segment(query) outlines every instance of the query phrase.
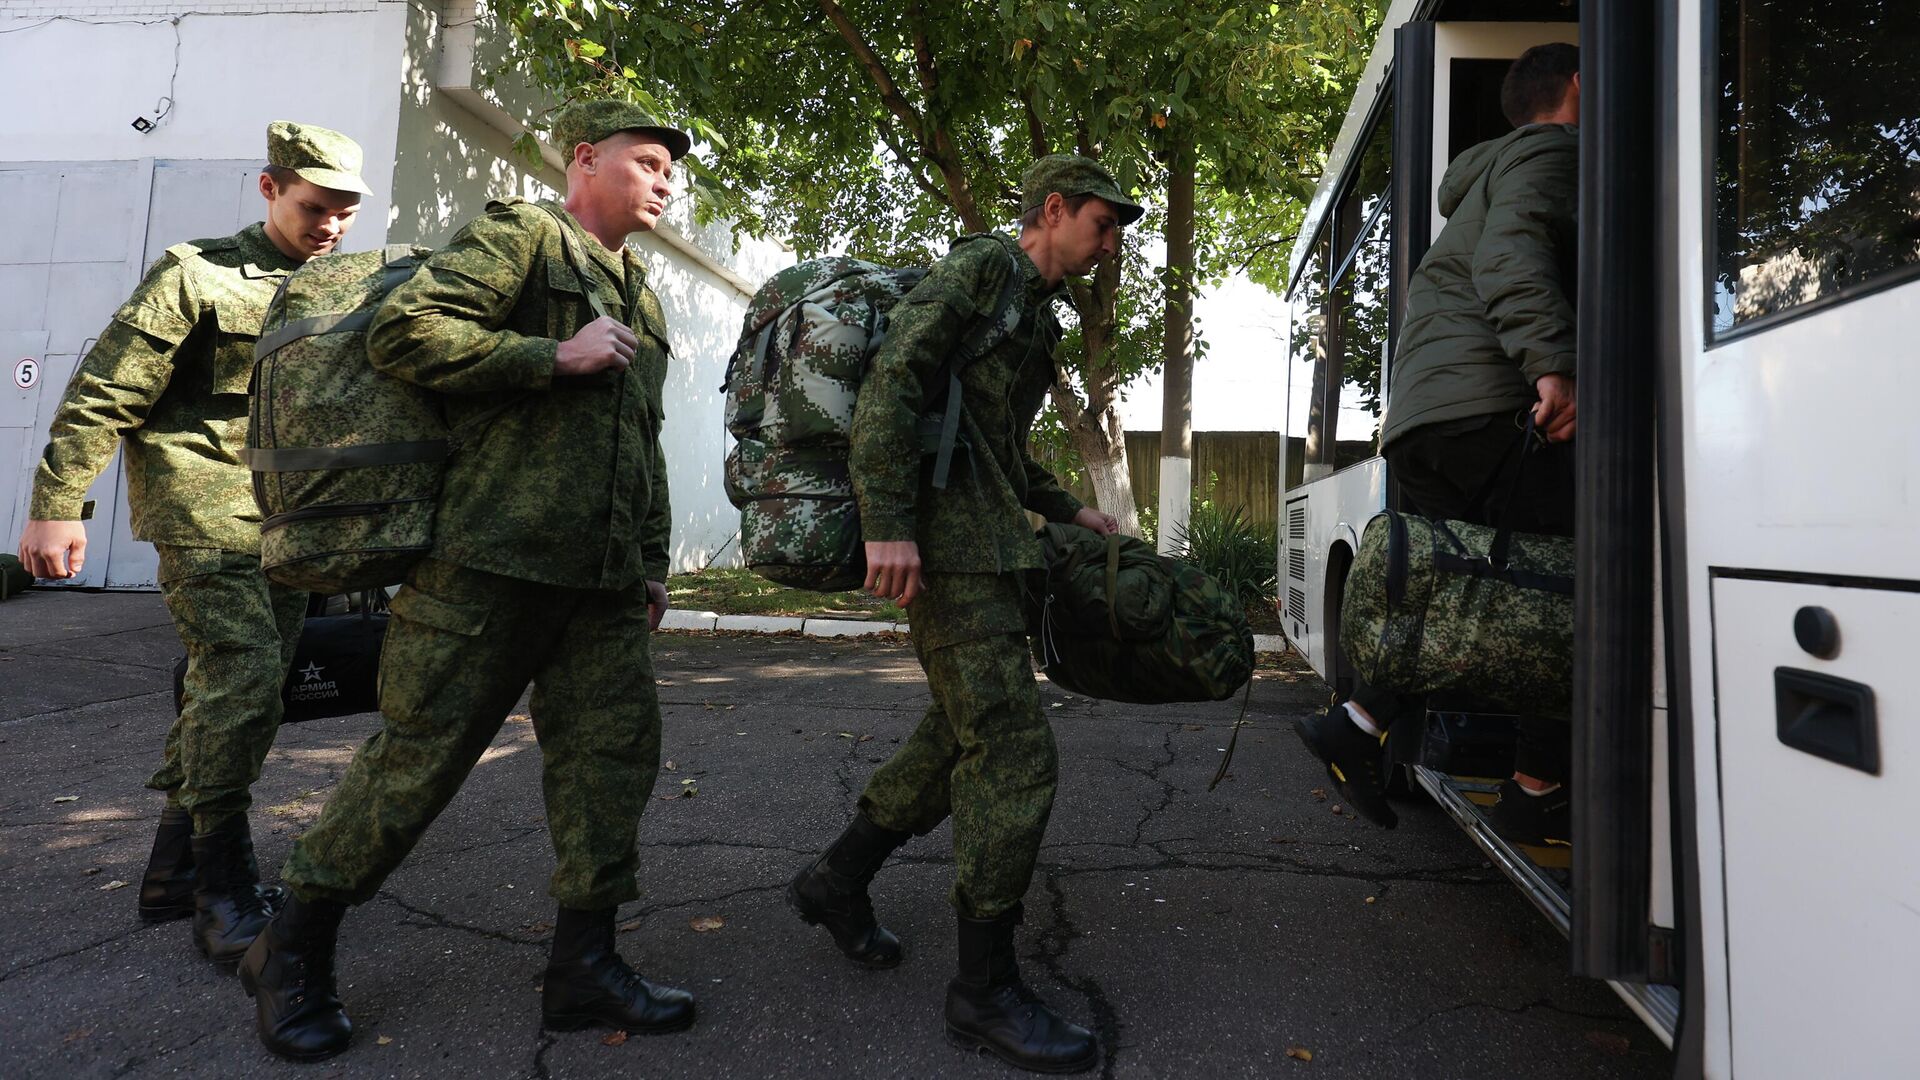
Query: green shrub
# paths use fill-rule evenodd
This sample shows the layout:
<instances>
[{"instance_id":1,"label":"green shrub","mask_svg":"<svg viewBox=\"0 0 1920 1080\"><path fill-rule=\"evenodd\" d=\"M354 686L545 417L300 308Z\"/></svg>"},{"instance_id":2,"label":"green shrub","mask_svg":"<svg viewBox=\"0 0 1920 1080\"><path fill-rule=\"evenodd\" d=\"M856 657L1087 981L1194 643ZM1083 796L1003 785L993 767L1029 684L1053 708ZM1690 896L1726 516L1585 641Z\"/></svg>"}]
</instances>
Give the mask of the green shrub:
<instances>
[{"instance_id":1,"label":"green shrub","mask_svg":"<svg viewBox=\"0 0 1920 1080\"><path fill-rule=\"evenodd\" d=\"M1239 508L1223 511L1208 500L1196 504L1185 529L1175 534L1175 553L1195 563L1248 607L1272 604L1277 592L1277 525L1252 521Z\"/></svg>"}]
</instances>

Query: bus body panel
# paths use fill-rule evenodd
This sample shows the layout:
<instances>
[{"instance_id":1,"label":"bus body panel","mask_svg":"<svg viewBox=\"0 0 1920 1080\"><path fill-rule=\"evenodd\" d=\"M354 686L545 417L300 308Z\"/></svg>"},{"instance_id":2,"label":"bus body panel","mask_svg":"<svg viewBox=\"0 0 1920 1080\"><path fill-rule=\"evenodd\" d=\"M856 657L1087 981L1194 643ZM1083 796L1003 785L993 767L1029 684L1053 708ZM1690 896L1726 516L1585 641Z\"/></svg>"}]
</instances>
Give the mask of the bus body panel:
<instances>
[{"instance_id":1,"label":"bus body panel","mask_svg":"<svg viewBox=\"0 0 1920 1080\"><path fill-rule=\"evenodd\" d=\"M1369 519L1385 507L1385 471L1383 459L1377 457L1286 492L1282 505L1281 616L1289 639L1322 678L1333 684L1343 663L1337 647L1337 615L1346 566Z\"/></svg>"}]
</instances>

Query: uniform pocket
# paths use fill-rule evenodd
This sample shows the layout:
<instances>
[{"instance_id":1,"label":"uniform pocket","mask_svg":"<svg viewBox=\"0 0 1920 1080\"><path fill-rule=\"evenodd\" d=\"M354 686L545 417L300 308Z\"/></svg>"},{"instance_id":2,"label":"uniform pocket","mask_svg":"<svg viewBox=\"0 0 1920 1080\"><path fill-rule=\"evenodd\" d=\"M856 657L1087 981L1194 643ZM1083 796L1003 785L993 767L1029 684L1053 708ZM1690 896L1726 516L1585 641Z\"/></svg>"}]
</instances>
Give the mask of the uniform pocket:
<instances>
[{"instance_id":1,"label":"uniform pocket","mask_svg":"<svg viewBox=\"0 0 1920 1080\"><path fill-rule=\"evenodd\" d=\"M390 601L390 612L404 623L417 623L437 630L469 637L478 636L486 625L489 609L485 603L432 596L414 584L409 584L401 589Z\"/></svg>"},{"instance_id":2,"label":"uniform pocket","mask_svg":"<svg viewBox=\"0 0 1920 1080\"><path fill-rule=\"evenodd\" d=\"M245 394L249 392L254 364L254 352L263 319L262 312L250 309L238 310L225 304L216 306L216 337L213 350L213 394Z\"/></svg>"}]
</instances>

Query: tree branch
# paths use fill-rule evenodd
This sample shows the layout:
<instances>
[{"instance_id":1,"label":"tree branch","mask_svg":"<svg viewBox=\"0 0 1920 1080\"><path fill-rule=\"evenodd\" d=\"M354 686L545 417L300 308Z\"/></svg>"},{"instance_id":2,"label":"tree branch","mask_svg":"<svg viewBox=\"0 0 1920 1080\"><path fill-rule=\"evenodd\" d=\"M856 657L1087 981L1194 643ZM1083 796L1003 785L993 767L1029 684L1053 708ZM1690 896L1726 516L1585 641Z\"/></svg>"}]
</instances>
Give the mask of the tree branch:
<instances>
[{"instance_id":1,"label":"tree branch","mask_svg":"<svg viewBox=\"0 0 1920 1080\"><path fill-rule=\"evenodd\" d=\"M878 132L882 140L919 188L944 206L952 208L952 200L948 193L923 173L917 163L927 156L923 153L910 152L899 142L899 136L892 123L882 116L878 125Z\"/></svg>"},{"instance_id":2,"label":"tree branch","mask_svg":"<svg viewBox=\"0 0 1920 1080\"><path fill-rule=\"evenodd\" d=\"M1050 146L1046 136L1043 123L1034 100L1032 87L1027 87L1024 92L1022 101L1027 123L1032 153L1036 159L1050 154Z\"/></svg>"},{"instance_id":3,"label":"tree branch","mask_svg":"<svg viewBox=\"0 0 1920 1080\"><path fill-rule=\"evenodd\" d=\"M920 114L902 94L885 64L866 41L836 0L818 0L819 7L833 24L881 93L882 100L889 110L912 130L918 132L924 129L924 122Z\"/></svg>"},{"instance_id":4,"label":"tree branch","mask_svg":"<svg viewBox=\"0 0 1920 1080\"><path fill-rule=\"evenodd\" d=\"M939 82L935 61L926 31L924 6L918 0L914 0L907 8L908 19L912 28L916 67L922 91L930 101Z\"/></svg>"}]
</instances>

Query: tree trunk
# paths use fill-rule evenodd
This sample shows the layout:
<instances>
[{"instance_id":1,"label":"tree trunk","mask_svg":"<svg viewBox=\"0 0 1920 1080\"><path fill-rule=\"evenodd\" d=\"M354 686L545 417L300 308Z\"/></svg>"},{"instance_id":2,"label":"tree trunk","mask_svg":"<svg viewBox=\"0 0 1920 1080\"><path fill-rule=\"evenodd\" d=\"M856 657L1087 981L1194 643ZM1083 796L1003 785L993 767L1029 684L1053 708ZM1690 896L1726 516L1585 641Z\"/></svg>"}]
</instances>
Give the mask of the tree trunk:
<instances>
[{"instance_id":1,"label":"tree trunk","mask_svg":"<svg viewBox=\"0 0 1920 1080\"><path fill-rule=\"evenodd\" d=\"M1183 144L1175 148L1170 165L1165 233L1168 281L1165 303L1165 334L1163 352L1161 455L1159 479L1157 549L1162 554L1172 553L1187 530L1192 503L1192 392L1194 345L1192 330L1195 214L1195 162L1191 149Z\"/></svg>"},{"instance_id":2,"label":"tree trunk","mask_svg":"<svg viewBox=\"0 0 1920 1080\"><path fill-rule=\"evenodd\" d=\"M1137 508L1133 494L1129 464L1125 452L1125 432L1116 409L1109 405L1099 413L1083 409L1077 422L1068 427L1070 442L1080 457L1094 491L1094 503L1096 508L1113 515L1119 522L1120 532L1138 537L1140 528Z\"/></svg>"}]
</instances>

